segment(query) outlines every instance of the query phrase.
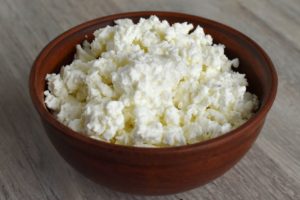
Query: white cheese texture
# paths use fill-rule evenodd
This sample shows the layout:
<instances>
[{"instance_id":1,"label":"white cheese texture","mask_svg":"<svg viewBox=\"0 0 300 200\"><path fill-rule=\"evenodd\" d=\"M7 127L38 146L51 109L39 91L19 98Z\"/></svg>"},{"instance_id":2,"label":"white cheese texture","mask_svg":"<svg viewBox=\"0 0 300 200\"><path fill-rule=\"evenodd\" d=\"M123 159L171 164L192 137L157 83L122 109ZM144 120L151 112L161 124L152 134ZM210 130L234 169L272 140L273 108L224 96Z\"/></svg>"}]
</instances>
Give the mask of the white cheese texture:
<instances>
[{"instance_id":1,"label":"white cheese texture","mask_svg":"<svg viewBox=\"0 0 300 200\"><path fill-rule=\"evenodd\" d=\"M214 44L211 36L204 33L203 28L187 23L176 23L171 25L165 20L161 21L155 15L147 19L141 19L135 24L129 19L116 20L114 26L108 26L99 29L94 32L95 39L90 43L86 41L81 45L77 45L77 52L72 63L62 67L59 74L48 74L46 78L49 89L45 91L45 102L47 106L61 123L80 133L96 139L116 144L143 147L156 147L179 146L198 142L219 136L239 126L251 117L258 106L257 96L246 91L247 82L245 75L233 71L239 64L238 59L229 60L224 53L225 46L221 44Z\"/></svg>"}]
</instances>

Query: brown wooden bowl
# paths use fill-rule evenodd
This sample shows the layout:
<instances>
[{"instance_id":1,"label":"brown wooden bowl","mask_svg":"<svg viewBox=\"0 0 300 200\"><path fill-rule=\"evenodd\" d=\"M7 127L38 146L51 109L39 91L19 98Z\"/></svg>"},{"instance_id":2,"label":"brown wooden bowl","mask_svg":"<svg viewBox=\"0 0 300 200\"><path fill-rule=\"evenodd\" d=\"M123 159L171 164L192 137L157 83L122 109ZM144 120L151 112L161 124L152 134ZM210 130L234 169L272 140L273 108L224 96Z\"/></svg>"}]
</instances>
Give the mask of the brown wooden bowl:
<instances>
[{"instance_id":1,"label":"brown wooden bowl","mask_svg":"<svg viewBox=\"0 0 300 200\"><path fill-rule=\"evenodd\" d=\"M103 185L123 192L152 195L178 193L200 186L220 176L228 170L242 158L252 145L260 132L268 112L275 98L277 87L277 77L275 69L271 61L264 51L251 39L239 32L225 25L201 17L178 13L166 12L133 12L113 15L92 20L75 27L62 34L48 44L42 51L33 65L30 76L29 86L32 100L41 118L46 131L56 149L70 165L89 178ZM151 15L156 15L161 19L165 19L171 23L186 21L203 27L206 33L210 34L214 39L214 43L221 43L226 45L226 54L231 58L237 57L240 61L239 72L245 73L249 83L248 90L259 96L260 106L256 114L242 126L220 137L199 143L179 147L155 148L149 148L131 147L111 144L95 140L73 131L56 120L45 106L43 92L46 88L45 77L47 73L57 72L61 66L72 61L75 50L75 45L83 42L86 38L93 40L92 33L98 28L114 24L114 20L121 18L130 18L136 22L141 17L147 18Z\"/></svg>"}]
</instances>

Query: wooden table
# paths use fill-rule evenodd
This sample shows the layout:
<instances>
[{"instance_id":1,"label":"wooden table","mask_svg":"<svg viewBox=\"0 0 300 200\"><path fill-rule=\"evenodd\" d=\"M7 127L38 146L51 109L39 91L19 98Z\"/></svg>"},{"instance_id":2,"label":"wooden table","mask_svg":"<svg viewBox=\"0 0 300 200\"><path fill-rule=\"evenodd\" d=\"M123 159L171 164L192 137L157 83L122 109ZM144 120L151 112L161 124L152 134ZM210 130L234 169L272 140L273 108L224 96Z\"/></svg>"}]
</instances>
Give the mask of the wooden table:
<instances>
[{"instance_id":1,"label":"wooden table","mask_svg":"<svg viewBox=\"0 0 300 200\"><path fill-rule=\"evenodd\" d=\"M261 0L209 1L191 0L187 1L171 0L150 1L144 0L115 0L111 1L97 0L88 1L70 0L0 0L0 106L0 199L26 200L63 199L71 200L120 199L218 199L222 200L245 199L276 199L280 200L289 199L300 200L300 194L300 22L300 0ZM46 136L38 116L33 107L28 92L28 78L31 66L39 51L54 37L73 26L90 19L115 13L139 10L155 10L178 11L198 15L222 22L239 30L252 38L262 46L270 56L277 68L279 79L278 95L260 136L248 154L231 170L220 178L202 187L183 193L161 197L150 197L134 196L116 192L95 184L72 169L58 154Z\"/></svg>"}]
</instances>

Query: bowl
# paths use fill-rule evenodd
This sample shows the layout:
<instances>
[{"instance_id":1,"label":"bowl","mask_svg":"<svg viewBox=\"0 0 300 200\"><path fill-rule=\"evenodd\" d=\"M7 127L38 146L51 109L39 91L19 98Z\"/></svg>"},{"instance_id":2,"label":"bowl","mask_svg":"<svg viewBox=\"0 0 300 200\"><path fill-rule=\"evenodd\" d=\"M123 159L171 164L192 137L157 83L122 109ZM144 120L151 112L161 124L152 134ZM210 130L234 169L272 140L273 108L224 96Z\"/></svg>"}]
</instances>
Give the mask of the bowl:
<instances>
[{"instance_id":1,"label":"bowl","mask_svg":"<svg viewBox=\"0 0 300 200\"><path fill-rule=\"evenodd\" d=\"M181 13L167 12L152 12L137 12L117 14L92 20L75 27L63 33L48 44L41 52L33 64L30 76L29 84L32 101L39 114L44 127L49 138L59 153L68 163L82 174L100 184L119 191L130 193L150 195L159 195L176 193L192 189L207 183L223 174L232 167L242 158L252 145L262 129L266 116L274 101L277 88L277 77L275 69L269 57L255 42L243 34L223 24L204 18ZM186 21L195 25L201 25L206 33L211 35L214 39L214 43L223 43L226 47L226 55L230 58L239 58L240 62L239 72L245 73L249 83L248 90L258 96L260 105L255 115L240 127L214 139L194 144L179 147L151 148L134 147L111 144L95 140L73 131L59 122L45 106L43 92L46 88L45 76L49 73L58 72L61 66L71 62L75 52L75 45L81 43L86 39L91 41L95 30L108 25L114 25L114 20L121 18L129 18L136 22L142 17L147 18L152 15L156 15L161 19L165 19L170 23Z\"/></svg>"}]
</instances>

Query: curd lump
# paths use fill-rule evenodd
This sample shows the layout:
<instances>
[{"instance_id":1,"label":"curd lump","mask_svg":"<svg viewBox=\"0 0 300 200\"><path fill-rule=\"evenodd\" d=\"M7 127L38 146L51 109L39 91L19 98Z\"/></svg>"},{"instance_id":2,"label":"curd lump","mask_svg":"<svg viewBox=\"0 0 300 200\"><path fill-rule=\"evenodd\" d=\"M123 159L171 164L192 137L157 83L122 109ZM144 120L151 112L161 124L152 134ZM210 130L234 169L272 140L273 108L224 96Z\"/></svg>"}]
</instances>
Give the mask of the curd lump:
<instances>
[{"instance_id":1,"label":"curd lump","mask_svg":"<svg viewBox=\"0 0 300 200\"><path fill-rule=\"evenodd\" d=\"M116 144L145 147L154 147L177 146L194 143L219 136L239 126L251 117L258 106L257 96L246 91L247 82L245 75L233 71L232 67L236 68L239 64L238 59L229 60L224 53L225 46L221 44L214 44L211 36L205 34L202 28L198 26L193 30L193 25L188 23L177 23L170 25L166 20L160 21L157 16L152 16L148 19L140 19L136 25L129 19L117 19L114 26L108 26L99 29L94 32L95 39L90 43L86 41L81 45L76 46L77 52L72 63L62 67L59 74L48 74L46 78L48 85L48 90L44 91L46 104L60 122L78 132L96 139Z\"/></svg>"}]
</instances>

